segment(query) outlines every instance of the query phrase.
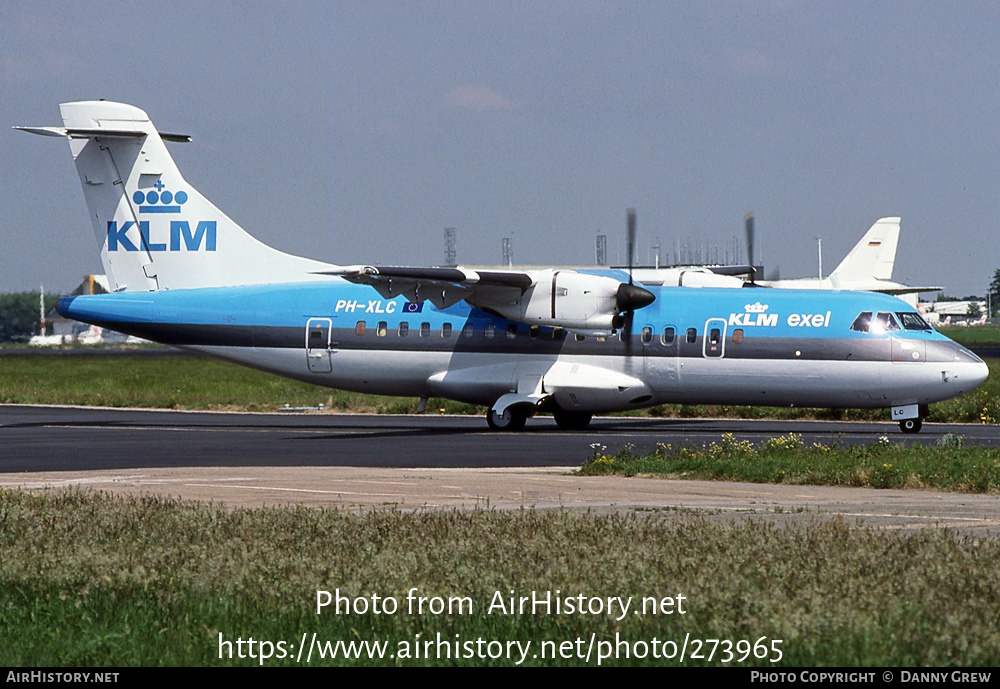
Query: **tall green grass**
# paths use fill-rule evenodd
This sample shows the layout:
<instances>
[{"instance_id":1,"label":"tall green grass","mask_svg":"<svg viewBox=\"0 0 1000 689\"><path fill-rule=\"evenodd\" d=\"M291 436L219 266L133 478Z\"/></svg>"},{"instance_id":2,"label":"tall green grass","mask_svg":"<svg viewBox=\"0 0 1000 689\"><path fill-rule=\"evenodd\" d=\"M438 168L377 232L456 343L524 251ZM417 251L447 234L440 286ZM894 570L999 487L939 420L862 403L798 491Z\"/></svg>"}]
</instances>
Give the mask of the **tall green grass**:
<instances>
[{"instance_id":1,"label":"tall green grass","mask_svg":"<svg viewBox=\"0 0 1000 689\"><path fill-rule=\"evenodd\" d=\"M256 659L219 658L219 638L299 642L303 633L334 641L386 640L393 645L442 634L446 640L586 641L636 641L699 639L781 640L782 666L888 666L997 665L1000 658L1000 540L972 540L935 529L909 535L858 528L841 521L813 522L800 529L749 521L729 524L684 514L599 516L577 511L477 511L348 513L296 508L236 509L155 498L115 498L74 491L37 495L0 490L0 665L255 665ZM685 596L686 614L626 615L485 614L493 595L560 591L562 596ZM476 605L472 614L430 615L315 614L317 588L353 597L391 596L403 604L413 586L421 596L468 596ZM513 665L509 659L316 660L312 664ZM671 665L679 660L630 657L605 664ZM528 665L584 665L583 659L528 659ZM720 664L716 659L685 659L685 665ZM773 666L767 661L750 658L740 665ZM287 658L266 665L296 664Z\"/></svg>"},{"instance_id":2,"label":"tall green grass","mask_svg":"<svg viewBox=\"0 0 1000 689\"><path fill-rule=\"evenodd\" d=\"M117 356L76 354L66 356L25 354L0 356L0 403L45 404L202 410L273 411L286 407L320 407L336 411L382 413L415 413L419 400L347 392L313 385L202 356L147 356L123 354ZM479 413L478 407L434 398L427 407L430 412Z\"/></svg>"},{"instance_id":3,"label":"tall green grass","mask_svg":"<svg viewBox=\"0 0 1000 689\"><path fill-rule=\"evenodd\" d=\"M940 327L936 329L946 336L968 347L1000 347L1000 326L987 326L962 327L954 326Z\"/></svg>"}]
</instances>

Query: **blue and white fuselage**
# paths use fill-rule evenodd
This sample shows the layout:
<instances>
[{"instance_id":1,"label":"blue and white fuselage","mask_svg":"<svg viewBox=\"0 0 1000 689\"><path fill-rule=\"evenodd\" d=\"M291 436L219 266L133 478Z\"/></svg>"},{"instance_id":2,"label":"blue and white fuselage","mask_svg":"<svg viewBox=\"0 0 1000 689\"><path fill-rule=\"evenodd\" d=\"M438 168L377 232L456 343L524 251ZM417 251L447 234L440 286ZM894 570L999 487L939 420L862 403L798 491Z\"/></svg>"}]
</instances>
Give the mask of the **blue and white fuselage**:
<instances>
[{"instance_id":1,"label":"blue and white fuselage","mask_svg":"<svg viewBox=\"0 0 1000 689\"><path fill-rule=\"evenodd\" d=\"M716 288L710 273L696 273L698 288L641 285L623 271L531 270L332 265L281 252L259 242L207 200L181 176L164 143L189 138L159 133L142 110L119 102L89 101L61 104L64 127L24 127L32 133L68 138L113 294L62 298L59 313L71 318L320 385L376 394L450 398L488 406L487 420L493 428L518 429L535 411L551 411L562 428L582 428L595 412L635 409L666 402L888 408L906 432L918 430L927 404L966 393L987 378L987 366L975 355L929 328L917 312L899 299L875 293Z\"/></svg>"},{"instance_id":2,"label":"blue and white fuselage","mask_svg":"<svg viewBox=\"0 0 1000 689\"><path fill-rule=\"evenodd\" d=\"M513 391L553 395L562 406L595 412L628 409L666 403L801 405L828 407L891 407L929 404L969 391L986 379L986 365L970 351L923 325L918 313L899 299L881 294L832 291L817 299L817 292L763 289L651 288L656 302L634 312L630 335L624 327L610 337L579 336L560 328L538 327L499 317L461 302L440 310L429 302L415 303L401 297L386 299L371 288L336 280L333 284L307 283L68 297L59 302L62 315L166 344L181 346L318 385L385 395L440 396L486 405ZM892 329L851 329L860 314L893 322ZM588 381L603 375L610 385L589 386Z\"/></svg>"}]
</instances>

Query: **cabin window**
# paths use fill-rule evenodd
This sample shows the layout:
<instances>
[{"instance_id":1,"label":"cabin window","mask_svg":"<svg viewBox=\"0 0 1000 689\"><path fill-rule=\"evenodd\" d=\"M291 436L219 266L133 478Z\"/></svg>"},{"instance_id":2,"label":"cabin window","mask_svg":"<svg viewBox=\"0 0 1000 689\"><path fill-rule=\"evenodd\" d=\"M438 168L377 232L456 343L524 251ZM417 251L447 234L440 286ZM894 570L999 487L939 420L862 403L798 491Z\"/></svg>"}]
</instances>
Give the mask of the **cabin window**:
<instances>
[{"instance_id":1,"label":"cabin window","mask_svg":"<svg viewBox=\"0 0 1000 689\"><path fill-rule=\"evenodd\" d=\"M509 324L506 329L506 335L507 339L512 340L516 338L517 328L515 324Z\"/></svg>"},{"instance_id":2,"label":"cabin window","mask_svg":"<svg viewBox=\"0 0 1000 689\"><path fill-rule=\"evenodd\" d=\"M399 323L398 330L398 336L402 337L406 337L408 334L408 322L403 321Z\"/></svg>"},{"instance_id":3,"label":"cabin window","mask_svg":"<svg viewBox=\"0 0 1000 689\"><path fill-rule=\"evenodd\" d=\"M928 331L932 330L931 326L923 319L919 313L913 312L897 312L896 314L904 329L909 330L923 330Z\"/></svg>"},{"instance_id":4,"label":"cabin window","mask_svg":"<svg viewBox=\"0 0 1000 689\"><path fill-rule=\"evenodd\" d=\"M443 323L441 331L441 338L450 338L452 334L452 323Z\"/></svg>"},{"instance_id":5,"label":"cabin window","mask_svg":"<svg viewBox=\"0 0 1000 689\"><path fill-rule=\"evenodd\" d=\"M744 333L743 329L734 329L732 336L732 340L734 344L742 344L744 339Z\"/></svg>"},{"instance_id":6,"label":"cabin window","mask_svg":"<svg viewBox=\"0 0 1000 689\"><path fill-rule=\"evenodd\" d=\"M529 326L528 334L530 339L534 340L539 338L540 332L540 327L536 325Z\"/></svg>"},{"instance_id":7,"label":"cabin window","mask_svg":"<svg viewBox=\"0 0 1000 689\"><path fill-rule=\"evenodd\" d=\"M664 328L661 337L661 343L664 345L669 345L673 343L675 338L675 330L673 326L669 326Z\"/></svg>"},{"instance_id":8,"label":"cabin window","mask_svg":"<svg viewBox=\"0 0 1000 689\"><path fill-rule=\"evenodd\" d=\"M866 333L869 331L870 324L872 316L872 312L862 312L854 321L851 326L851 330Z\"/></svg>"},{"instance_id":9,"label":"cabin window","mask_svg":"<svg viewBox=\"0 0 1000 689\"><path fill-rule=\"evenodd\" d=\"M580 334L576 334L575 337L576 340L581 342L585 340L585 336Z\"/></svg>"},{"instance_id":10,"label":"cabin window","mask_svg":"<svg viewBox=\"0 0 1000 689\"><path fill-rule=\"evenodd\" d=\"M564 340L566 336L566 332L562 327L557 327L552 330L552 339L559 341Z\"/></svg>"},{"instance_id":11,"label":"cabin window","mask_svg":"<svg viewBox=\"0 0 1000 689\"><path fill-rule=\"evenodd\" d=\"M895 331L900 329L899 325L892 313L886 312L879 312L876 316L873 324L870 330L873 334L881 334L887 332Z\"/></svg>"},{"instance_id":12,"label":"cabin window","mask_svg":"<svg viewBox=\"0 0 1000 689\"><path fill-rule=\"evenodd\" d=\"M641 334L641 340L644 345L649 344L652 340L652 327L647 326L642 329Z\"/></svg>"},{"instance_id":13,"label":"cabin window","mask_svg":"<svg viewBox=\"0 0 1000 689\"><path fill-rule=\"evenodd\" d=\"M695 328L689 328L686 332L686 342L689 344L693 344L697 342L697 332Z\"/></svg>"},{"instance_id":14,"label":"cabin window","mask_svg":"<svg viewBox=\"0 0 1000 689\"><path fill-rule=\"evenodd\" d=\"M376 334L379 337L385 337L387 333L387 321L382 321L377 323Z\"/></svg>"},{"instance_id":15,"label":"cabin window","mask_svg":"<svg viewBox=\"0 0 1000 689\"><path fill-rule=\"evenodd\" d=\"M419 337L428 337L430 334L430 322L424 322L420 324Z\"/></svg>"},{"instance_id":16,"label":"cabin window","mask_svg":"<svg viewBox=\"0 0 1000 689\"><path fill-rule=\"evenodd\" d=\"M475 329L475 325L471 322L467 322L463 327L462 336L466 338L470 338L474 335Z\"/></svg>"},{"instance_id":17,"label":"cabin window","mask_svg":"<svg viewBox=\"0 0 1000 689\"><path fill-rule=\"evenodd\" d=\"M366 321L358 321L355 328L355 332L357 336L364 336L366 329Z\"/></svg>"},{"instance_id":18,"label":"cabin window","mask_svg":"<svg viewBox=\"0 0 1000 689\"><path fill-rule=\"evenodd\" d=\"M487 339L493 339L495 334L495 325L489 322L484 329L484 334Z\"/></svg>"}]
</instances>

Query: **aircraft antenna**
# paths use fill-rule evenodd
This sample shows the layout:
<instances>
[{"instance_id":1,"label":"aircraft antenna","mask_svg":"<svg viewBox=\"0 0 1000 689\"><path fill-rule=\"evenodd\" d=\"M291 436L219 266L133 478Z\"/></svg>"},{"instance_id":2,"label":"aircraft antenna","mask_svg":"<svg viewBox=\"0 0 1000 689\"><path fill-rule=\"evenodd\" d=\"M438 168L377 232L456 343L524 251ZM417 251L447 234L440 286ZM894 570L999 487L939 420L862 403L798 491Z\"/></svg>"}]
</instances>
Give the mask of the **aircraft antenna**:
<instances>
[{"instance_id":1,"label":"aircraft antenna","mask_svg":"<svg viewBox=\"0 0 1000 689\"><path fill-rule=\"evenodd\" d=\"M748 258L748 263L750 267L750 276L751 284L755 283L755 278L756 268L754 262L754 250L755 230L754 215L752 211L745 215L745 228L747 240Z\"/></svg>"}]
</instances>

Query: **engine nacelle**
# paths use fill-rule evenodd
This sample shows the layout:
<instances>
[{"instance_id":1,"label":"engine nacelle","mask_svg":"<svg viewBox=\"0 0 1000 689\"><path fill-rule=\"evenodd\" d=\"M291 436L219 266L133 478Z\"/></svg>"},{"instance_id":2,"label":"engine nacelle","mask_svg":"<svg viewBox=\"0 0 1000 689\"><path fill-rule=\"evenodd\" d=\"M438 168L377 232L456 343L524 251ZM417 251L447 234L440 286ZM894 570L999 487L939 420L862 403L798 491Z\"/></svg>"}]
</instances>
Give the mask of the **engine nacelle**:
<instances>
[{"instance_id":1,"label":"engine nacelle","mask_svg":"<svg viewBox=\"0 0 1000 689\"><path fill-rule=\"evenodd\" d=\"M647 305L655 299L654 295L642 287L621 282L609 277L566 270L533 271L534 284L524 292L521 298L509 304L490 304L492 310L509 319L540 326L559 327L584 335L605 336L614 332L619 314L626 310L633 310Z\"/></svg>"},{"instance_id":2,"label":"engine nacelle","mask_svg":"<svg viewBox=\"0 0 1000 689\"><path fill-rule=\"evenodd\" d=\"M634 272L635 278L639 281L646 284L675 287L702 287L741 288L745 286L745 280L734 276L716 273L708 268L692 266L690 267L651 268L636 268Z\"/></svg>"}]
</instances>

